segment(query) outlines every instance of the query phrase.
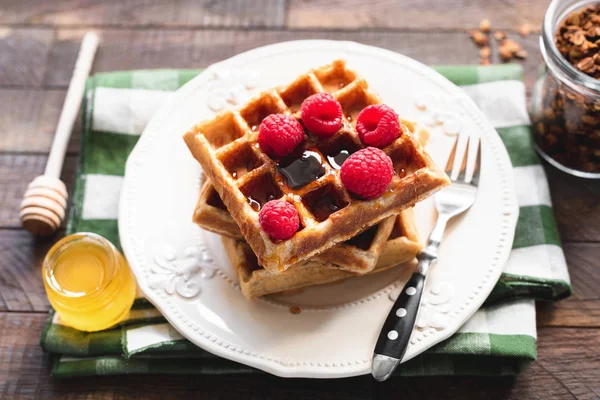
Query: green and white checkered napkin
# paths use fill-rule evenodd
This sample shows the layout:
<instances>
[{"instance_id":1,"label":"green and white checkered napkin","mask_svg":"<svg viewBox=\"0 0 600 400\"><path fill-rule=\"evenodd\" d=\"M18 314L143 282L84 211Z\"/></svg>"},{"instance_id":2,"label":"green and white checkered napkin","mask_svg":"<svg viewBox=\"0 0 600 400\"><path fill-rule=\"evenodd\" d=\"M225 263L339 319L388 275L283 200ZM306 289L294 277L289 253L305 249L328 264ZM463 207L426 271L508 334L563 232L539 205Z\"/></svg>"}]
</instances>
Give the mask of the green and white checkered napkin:
<instances>
[{"instance_id":1,"label":"green and white checkered napkin","mask_svg":"<svg viewBox=\"0 0 600 400\"><path fill-rule=\"evenodd\" d=\"M488 66L438 67L439 72L464 89L476 102L496 128L508 150L513 165L520 212L512 253L501 278L487 302L454 336L398 368L398 375L484 375L516 374L536 357L535 299L556 300L568 296L571 290L567 268L553 216L550 197L544 171L532 148L521 67L517 65ZM125 162L149 119L172 92L201 71L156 70L99 74L88 80L88 94L84 100L82 152L68 232L87 231L96 232L119 246L117 227L119 193L123 182ZM52 372L55 377L148 373L193 374L257 373L254 369L217 357L194 346L175 331L149 302L139 298L127 320L114 329L93 333L82 332L61 325L59 317L52 312L41 339L43 349L55 355Z\"/></svg>"}]
</instances>

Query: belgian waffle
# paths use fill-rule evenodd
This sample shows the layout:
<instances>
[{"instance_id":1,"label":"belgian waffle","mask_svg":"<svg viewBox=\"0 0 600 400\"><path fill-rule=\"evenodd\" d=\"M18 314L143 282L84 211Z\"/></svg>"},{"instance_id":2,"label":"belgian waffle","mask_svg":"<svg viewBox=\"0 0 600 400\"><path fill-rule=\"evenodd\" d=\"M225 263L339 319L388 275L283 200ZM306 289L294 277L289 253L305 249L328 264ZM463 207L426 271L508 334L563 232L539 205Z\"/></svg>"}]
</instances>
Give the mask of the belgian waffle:
<instances>
[{"instance_id":1,"label":"belgian waffle","mask_svg":"<svg viewBox=\"0 0 600 400\"><path fill-rule=\"evenodd\" d=\"M370 272L375 266L385 243L393 228L395 217L390 217L373 226L356 236L331 248L311 259L314 261L329 265L335 268L352 272L356 274L364 274ZM234 239L243 240L243 236L239 228L227 210L210 181L205 181L202 187L199 199L194 212L193 221L202 228Z\"/></svg>"},{"instance_id":2,"label":"belgian waffle","mask_svg":"<svg viewBox=\"0 0 600 400\"><path fill-rule=\"evenodd\" d=\"M357 276L351 272L335 268L333 265L317 261L318 256L284 272L270 272L260 266L256 257L249 245L244 241L223 236L222 239L227 253L238 277L242 292L246 298L251 299L274 293L290 292L309 286L329 283ZM369 274L380 272L412 260L421 248L412 218L412 209L402 211L396 219L396 223L392 232L386 242L382 253L374 269Z\"/></svg>"},{"instance_id":3,"label":"belgian waffle","mask_svg":"<svg viewBox=\"0 0 600 400\"><path fill-rule=\"evenodd\" d=\"M340 179L335 159L343 152L351 153L363 147L355 128L356 117L365 106L381 103L379 97L368 89L367 82L347 67L344 61L339 60L302 75L289 85L263 92L240 109L225 111L211 120L194 126L183 136L194 157L199 161L248 243L256 254L261 265L269 271L282 271L355 236L366 228L413 205L449 183L447 176L438 168L414 138L409 126L402 124L402 135L384 149L393 162L395 174L385 194L374 200L360 200L346 191ZM322 91L330 92L341 104L343 111L343 123L339 131L329 138L323 138L307 133L302 150L311 151L320 158L325 172L323 176L298 189L292 189L279 171L277 162L261 151L257 142L259 125L266 116L275 113L284 113L300 119L300 105L306 97ZM279 198L292 203L298 211L301 227L291 239L278 242L272 241L261 228L258 217L259 208L270 200Z\"/></svg>"}]
</instances>

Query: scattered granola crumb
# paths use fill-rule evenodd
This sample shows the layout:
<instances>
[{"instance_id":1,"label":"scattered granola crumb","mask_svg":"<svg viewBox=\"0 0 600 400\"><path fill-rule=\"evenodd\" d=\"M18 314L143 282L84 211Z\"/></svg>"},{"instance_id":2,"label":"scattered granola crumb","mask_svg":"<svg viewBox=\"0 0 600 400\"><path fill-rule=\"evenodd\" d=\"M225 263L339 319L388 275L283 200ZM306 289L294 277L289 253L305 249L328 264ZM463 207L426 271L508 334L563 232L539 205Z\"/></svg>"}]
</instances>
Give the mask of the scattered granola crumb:
<instances>
[{"instance_id":1,"label":"scattered granola crumb","mask_svg":"<svg viewBox=\"0 0 600 400\"><path fill-rule=\"evenodd\" d=\"M485 33L489 33L491 30L491 24L490 20L486 18L487 19L482 19L480 22L480 30Z\"/></svg>"},{"instance_id":2,"label":"scattered granola crumb","mask_svg":"<svg viewBox=\"0 0 600 400\"><path fill-rule=\"evenodd\" d=\"M499 49L499 54L503 61L509 61L514 58L523 59L527 57L527 51L523 49L519 43L514 40L506 38L501 42Z\"/></svg>"},{"instance_id":3,"label":"scattered granola crumb","mask_svg":"<svg viewBox=\"0 0 600 400\"><path fill-rule=\"evenodd\" d=\"M519 59L523 59L527 58L528 53L527 52L527 51L523 49L520 49L514 52L514 57Z\"/></svg>"},{"instance_id":4,"label":"scattered granola crumb","mask_svg":"<svg viewBox=\"0 0 600 400\"><path fill-rule=\"evenodd\" d=\"M475 29L469 33L472 39L480 49L479 53L480 57L480 65L487 65L491 64L491 49L489 46L490 34L492 30L492 26L489 19L485 18L480 21L479 30ZM494 39L500 43L498 51L502 60L506 62L514 58L523 59L527 57L527 51L521 48L521 45L512 39L508 39L504 31L498 30L493 33ZM519 32L522 37L526 37L530 32L530 25L524 22L519 28Z\"/></svg>"},{"instance_id":5,"label":"scattered granola crumb","mask_svg":"<svg viewBox=\"0 0 600 400\"><path fill-rule=\"evenodd\" d=\"M301 313L301 308L298 306L293 306L289 308L291 313L296 315Z\"/></svg>"},{"instance_id":6,"label":"scattered granola crumb","mask_svg":"<svg viewBox=\"0 0 600 400\"><path fill-rule=\"evenodd\" d=\"M500 46L499 51L500 57L501 57L503 61L509 61L513 58L513 54L512 50L508 47L504 46Z\"/></svg>"},{"instance_id":7,"label":"scattered granola crumb","mask_svg":"<svg viewBox=\"0 0 600 400\"><path fill-rule=\"evenodd\" d=\"M517 42L511 39L506 38L502 43L501 46L504 46L510 49L513 53L521 49L521 45Z\"/></svg>"},{"instance_id":8,"label":"scattered granola crumb","mask_svg":"<svg viewBox=\"0 0 600 400\"><path fill-rule=\"evenodd\" d=\"M489 39L487 35L482 32L478 30L473 30L471 33L471 37L476 44L480 47L487 46L489 43Z\"/></svg>"},{"instance_id":9,"label":"scattered granola crumb","mask_svg":"<svg viewBox=\"0 0 600 400\"><path fill-rule=\"evenodd\" d=\"M523 38L527 37L530 33L531 29L529 24L527 23L523 23L519 28L519 33Z\"/></svg>"},{"instance_id":10,"label":"scattered granola crumb","mask_svg":"<svg viewBox=\"0 0 600 400\"><path fill-rule=\"evenodd\" d=\"M489 46L485 46L481 48L479 53L481 58L484 59L489 59L491 55L491 50Z\"/></svg>"}]
</instances>

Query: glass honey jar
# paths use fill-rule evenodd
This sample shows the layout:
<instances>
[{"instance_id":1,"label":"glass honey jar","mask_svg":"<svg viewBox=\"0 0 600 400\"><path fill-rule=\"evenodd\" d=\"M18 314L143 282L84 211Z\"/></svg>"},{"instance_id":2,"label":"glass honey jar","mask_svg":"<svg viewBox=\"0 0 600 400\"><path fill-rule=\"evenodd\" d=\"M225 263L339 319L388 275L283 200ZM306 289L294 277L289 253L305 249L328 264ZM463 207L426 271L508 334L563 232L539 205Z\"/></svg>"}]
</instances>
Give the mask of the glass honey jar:
<instances>
[{"instance_id":1,"label":"glass honey jar","mask_svg":"<svg viewBox=\"0 0 600 400\"><path fill-rule=\"evenodd\" d=\"M92 233L77 233L66 237L55 244L46 255L43 265L43 279L49 301L60 317L61 323L83 331L97 331L106 329L118 323L128 314L136 295L136 284L132 273L125 259L112 243L100 236Z\"/></svg>"}]
</instances>

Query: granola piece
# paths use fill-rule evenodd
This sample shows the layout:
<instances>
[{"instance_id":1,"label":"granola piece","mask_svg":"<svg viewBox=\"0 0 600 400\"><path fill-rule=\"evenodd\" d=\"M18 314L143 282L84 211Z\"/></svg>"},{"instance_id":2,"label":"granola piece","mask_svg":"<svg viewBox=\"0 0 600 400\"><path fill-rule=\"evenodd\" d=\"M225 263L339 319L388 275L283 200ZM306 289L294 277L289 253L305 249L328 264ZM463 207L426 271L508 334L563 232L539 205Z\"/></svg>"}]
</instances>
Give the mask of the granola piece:
<instances>
[{"instance_id":1,"label":"granola piece","mask_svg":"<svg viewBox=\"0 0 600 400\"><path fill-rule=\"evenodd\" d=\"M482 19L480 22L480 30L485 33L489 33L491 30L491 24L490 20L486 18L487 19Z\"/></svg>"},{"instance_id":2,"label":"granola piece","mask_svg":"<svg viewBox=\"0 0 600 400\"><path fill-rule=\"evenodd\" d=\"M476 44L480 47L486 46L489 45L489 40L488 35L478 30L473 30L471 33L471 37Z\"/></svg>"}]
</instances>

